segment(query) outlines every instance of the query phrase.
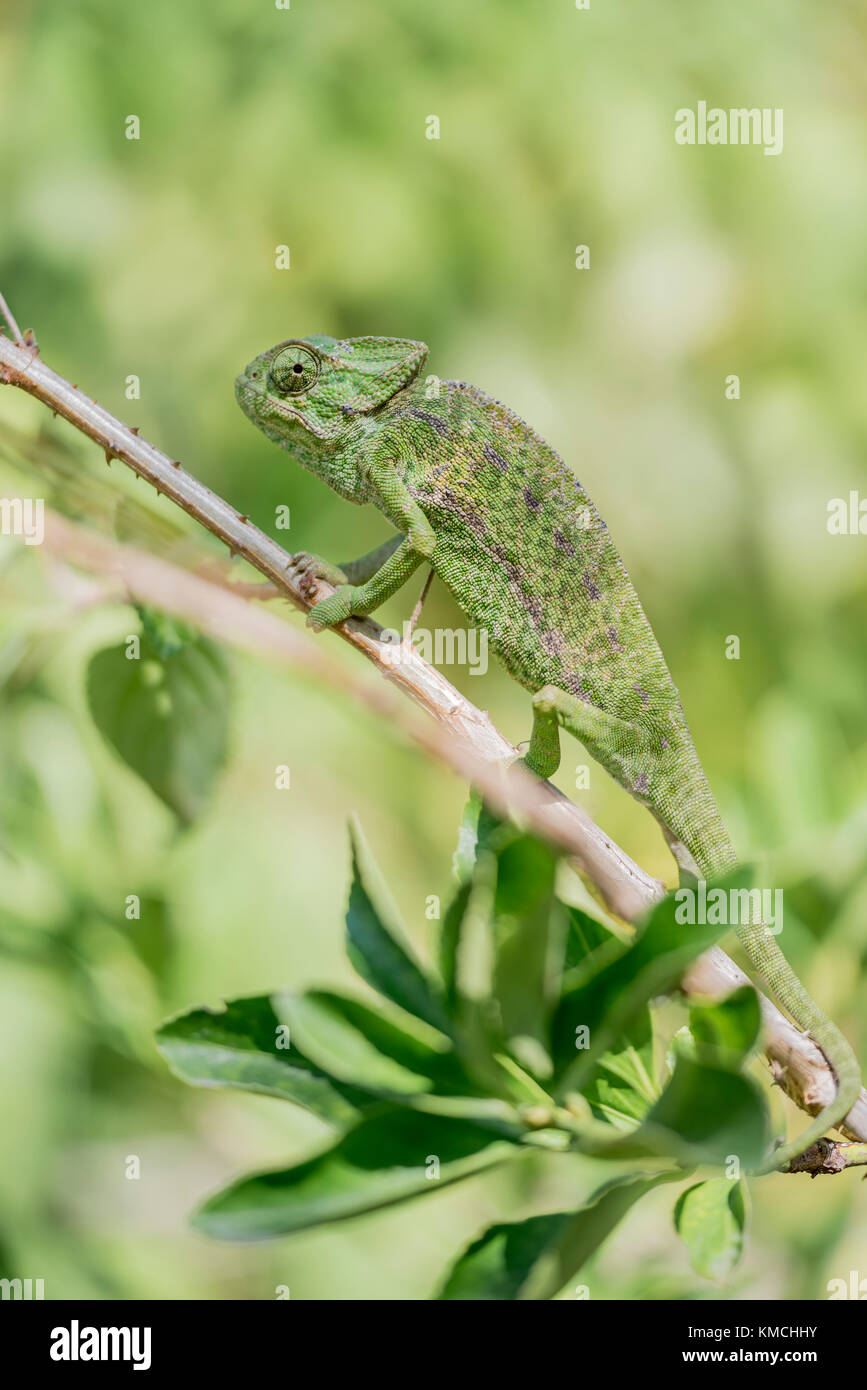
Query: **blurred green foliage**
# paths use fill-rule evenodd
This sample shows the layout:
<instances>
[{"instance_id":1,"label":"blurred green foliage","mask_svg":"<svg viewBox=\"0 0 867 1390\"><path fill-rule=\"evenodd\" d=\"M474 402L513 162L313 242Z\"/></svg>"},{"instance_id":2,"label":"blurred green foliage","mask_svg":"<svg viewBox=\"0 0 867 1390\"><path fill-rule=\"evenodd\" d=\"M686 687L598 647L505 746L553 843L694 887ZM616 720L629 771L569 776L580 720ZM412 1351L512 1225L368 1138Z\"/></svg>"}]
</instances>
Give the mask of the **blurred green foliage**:
<instances>
[{"instance_id":1,"label":"blurred green foliage","mask_svg":"<svg viewBox=\"0 0 867 1390\"><path fill-rule=\"evenodd\" d=\"M742 853L773 851L788 889L783 945L799 972L864 1052L865 956L867 585L863 538L828 535L827 501L866 487L867 395L864 391L867 17L855 0L821 11L801 0L742 0L698 11L674 0L577 10L566 0L532 8L515 0L293 4L57 3L7 8L1 21L0 287L49 360L271 531L277 506L291 505L292 532L277 539L342 559L385 537L380 519L340 502L248 427L231 397L234 372L272 341L306 332L395 333L428 341L431 371L476 382L531 420L578 471L613 530L677 679L699 748ZM602 1178L591 1158L580 1191L543 1157L434 1195L407 1221L400 1208L258 1248L220 1246L187 1229L188 1209L243 1170L285 1162L287 1144L317 1146L323 1127L270 1099L188 1091L167 1073L150 1035L165 1013L220 996L348 982L339 929L348 882L346 813L359 810L422 956L432 945L424 903L445 881L464 790L346 703L233 657L234 706L227 765L203 814L187 832L101 742L86 707L85 674L92 654L140 629L133 611L96 604L87 585L1 537L0 1028L3 1049L0 1248L12 1274L44 1278L50 1296L269 1297L284 1283L300 1297L426 1297L469 1228L580 1205ZM858 1266L867 1224L855 1172L829 1182L771 1178L755 1191L752 1246L729 1291L734 1297L823 1296L826 1280ZM584 1274L594 1297L706 1297L670 1222L671 1193L648 1194ZM102 457L27 398L0 390L0 496L36 492L25 450L43 458L59 437L101 482ZM674 110L698 102L784 108L785 151L675 146ZM650 870L671 879L671 863L652 822L596 770L580 794L567 764L561 781ZM515 740L529 733L527 698L494 670L483 678L447 672ZM434 586L424 620L431 627L458 623L447 595ZM126 497L144 496L116 467L105 478ZM413 598L399 595L383 614L399 622ZM274 789L278 764L292 766L291 791ZM591 270L575 270L575 245L591 246ZM441 140L424 139L427 115L440 116ZM741 377L741 400L724 397L728 374ZM279 244L291 247L291 270L274 268ZM141 1157L141 1179L124 1177L126 1156ZM128 115L140 116L141 140L124 138ZM140 377L141 399L124 398L127 376ZM740 637L740 660L725 660L726 638ZM128 895L141 897L141 919L125 917Z\"/></svg>"},{"instance_id":2,"label":"blurred green foliage","mask_svg":"<svg viewBox=\"0 0 867 1390\"><path fill-rule=\"evenodd\" d=\"M523 1161L541 1147L567 1157L587 1153L619 1165L650 1161L651 1169L622 1172L577 1209L494 1226L460 1255L440 1297L466 1299L553 1298L568 1286L633 1205L661 1182L684 1181L699 1167L724 1168L727 1176L697 1183L677 1201L674 1220L699 1274L725 1280L739 1262L747 1218L745 1174L766 1165L770 1140L766 1101L747 1073L761 1022L758 996L749 984L724 1001L693 1007L688 1025L666 1044L664 996L677 990L685 966L723 933L721 925L683 933L672 894L658 903L630 942L615 940L604 925L556 896L557 851L480 810L473 794L478 820L474 862L443 914L438 971L418 961L359 826L352 826L353 874L346 920L348 953L358 973L380 996L369 1004L356 996L322 990L228 1001L223 1010L193 1009L161 1026L157 1044L176 1074L193 1085L259 1091L309 1109L337 1131L330 1146L290 1167L244 1177L209 1199L195 1214L196 1227L218 1238L243 1242L273 1238L426 1196L491 1167ZM737 869L730 886L750 881L749 870Z\"/></svg>"}]
</instances>

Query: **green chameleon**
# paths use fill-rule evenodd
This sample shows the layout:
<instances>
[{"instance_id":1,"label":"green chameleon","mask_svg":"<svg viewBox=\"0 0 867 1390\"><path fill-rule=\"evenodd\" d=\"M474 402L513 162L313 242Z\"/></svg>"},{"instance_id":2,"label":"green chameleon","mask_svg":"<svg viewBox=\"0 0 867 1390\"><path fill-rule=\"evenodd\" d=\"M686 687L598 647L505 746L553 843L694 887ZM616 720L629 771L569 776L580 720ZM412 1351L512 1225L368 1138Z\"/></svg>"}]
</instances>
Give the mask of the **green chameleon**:
<instances>
[{"instance_id":1,"label":"green chameleon","mask_svg":"<svg viewBox=\"0 0 867 1390\"><path fill-rule=\"evenodd\" d=\"M339 587L314 606L308 619L317 630L377 609L425 562L440 576L472 623L488 631L490 643L511 675L532 692L533 727L525 763L541 777L550 777L560 764L559 727L582 741L594 758L658 820L684 877L713 877L736 865L736 856L697 755L671 675L618 551L588 495L553 449L511 410L467 383L420 376L428 347L412 340L368 337L341 340L319 335L283 342L254 359L236 379L236 396L244 412L263 432L352 503L373 503L399 531L393 539L359 560L337 566L305 552L292 557L304 589L313 595L319 577ZM845 1118L860 1092L859 1065L845 1038L806 992L765 925L759 919L737 928L749 960L801 1026L810 1032L837 1074L837 1096L792 1144L775 1150L773 1164L780 1167Z\"/></svg>"}]
</instances>

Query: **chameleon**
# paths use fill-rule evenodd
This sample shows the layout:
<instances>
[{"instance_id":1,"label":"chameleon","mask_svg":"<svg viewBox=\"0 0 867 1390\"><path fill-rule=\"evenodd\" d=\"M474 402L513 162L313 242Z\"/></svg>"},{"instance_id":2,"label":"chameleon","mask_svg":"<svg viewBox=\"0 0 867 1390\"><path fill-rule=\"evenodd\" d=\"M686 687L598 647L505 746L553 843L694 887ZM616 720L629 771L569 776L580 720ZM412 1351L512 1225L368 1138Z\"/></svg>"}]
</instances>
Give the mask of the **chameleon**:
<instances>
[{"instance_id":1,"label":"chameleon","mask_svg":"<svg viewBox=\"0 0 867 1390\"><path fill-rule=\"evenodd\" d=\"M375 505L397 531L395 537L359 559L338 565L303 550L291 558L303 591L313 598L320 578L337 587L312 606L307 620L317 631L374 611L426 563L444 582L471 623L487 631L490 644L509 674L531 692L533 723L524 763L542 779L553 775L560 761L560 728L580 740L595 760L659 822L685 882L716 877L737 865L735 852L693 742L675 684L620 554L590 497L554 449L511 409L468 383L421 375L429 350L423 342L398 338L313 336L285 341L254 358L236 378L236 399L257 428L349 502ZM836 1075L836 1096L793 1142L775 1149L772 1167L781 1167L842 1121L860 1093L860 1066L846 1039L803 987L768 928L754 913L736 929L750 963L799 1024L818 1044Z\"/></svg>"}]
</instances>

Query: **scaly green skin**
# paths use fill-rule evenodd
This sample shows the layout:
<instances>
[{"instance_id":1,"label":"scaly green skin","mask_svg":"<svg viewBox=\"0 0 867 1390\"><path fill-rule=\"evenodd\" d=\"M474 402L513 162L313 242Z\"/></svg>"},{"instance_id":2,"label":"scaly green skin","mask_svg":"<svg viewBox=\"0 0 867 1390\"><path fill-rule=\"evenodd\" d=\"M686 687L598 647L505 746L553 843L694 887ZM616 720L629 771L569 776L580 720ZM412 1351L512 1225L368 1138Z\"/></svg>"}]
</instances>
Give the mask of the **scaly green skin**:
<instances>
[{"instance_id":1,"label":"scaly green skin","mask_svg":"<svg viewBox=\"0 0 867 1390\"><path fill-rule=\"evenodd\" d=\"M534 723L526 763L544 777L559 765L559 727L575 734L609 773L658 819L682 871L712 878L737 862L692 741L676 688L618 551L592 501L553 449L509 409L468 384L420 376L428 348L422 343L388 338L336 339L316 336L284 342L253 360L236 381L236 395L244 411L267 435L351 502L374 504L393 522L399 536L363 559L338 567L305 553L295 558L310 590L321 576L340 586L310 613L317 629L372 610L398 589L421 563L429 561L473 624L484 630L510 674L533 693ZM760 921L738 928L748 958L799 1023L812 1034L837 1074L837 1097L792 1144L774 1151L773 1166L782 1166L845 1117L860 1092L859 1066L847 1042L803 988L767 928Z\"/></svg>"}]
</instances>

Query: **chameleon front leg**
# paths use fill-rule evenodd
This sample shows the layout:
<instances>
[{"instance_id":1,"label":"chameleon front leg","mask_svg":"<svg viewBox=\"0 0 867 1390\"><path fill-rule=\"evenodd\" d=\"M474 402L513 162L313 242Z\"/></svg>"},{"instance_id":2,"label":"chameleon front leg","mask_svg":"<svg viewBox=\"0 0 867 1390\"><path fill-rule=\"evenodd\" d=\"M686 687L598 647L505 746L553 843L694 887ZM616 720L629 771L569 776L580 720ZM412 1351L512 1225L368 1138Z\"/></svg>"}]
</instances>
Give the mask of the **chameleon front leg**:
<instances>
[{"instance_id":1,"label":"chameleon front leg","mask_svg":"<svg viewBox=\"0 0 867 1390\"><path fill-rule=\"evenodd\" d=\"M360 584L350 582L339 586L333 594L315 605L308 616L308 624L316 630L339 623L351 616L363 616L372 612L403 586L423 561L432 555L436 542L435 533L419 504L412 498L395 465L405 444L398 438L385 438L366 471L371 486L383 510L405 528L405 537L398 537L393 549L390 542L387 558Z\"/></svg>"},{"instance_id":2,"label":"chameleon front leg","mask_svg":"<svg viewBox=\"0 0 867 1390\"><path fill-rule=\"evenodd\" d=\"M585 746L593 757L625 786L641 796L643 789L641 781L643 755L652 752L654 741L649 730L601 710L576 696L554 685L547 685L533 695L533 725L529 747L523 760L526 766L540 777L547 778L553 775L560 763L560 743L559 730L562 726Z\"/></svg>"},{"instance_id":3,"label":"chameleon front leg","mask_svg":"<svg viewBox=\"0 0 867 1390\"><path fill-rule=\"evenodd\" d=\"M301 551L292 556L292 566L303 592L309 596L315 592L318 580L324 580L333 586L362 584L373 576L396 550L404 538L400 533L357 559L334 564L311 552Z\"/></svg>"},{"instance_id":4,"label":"chameleon front leg","mask_svg":"<svg viewBox=\"0 0 867 1390\"><path fill-rule=\"evenodd\" d=\"M363 616L372 612L402 587L426 557L415 549L404 539L391 556L372 578L362 585L342 585L331 595L313 606L307 618L308 625L316 631L343 621L351 616Z\"/></svg>"}]
</instances>

